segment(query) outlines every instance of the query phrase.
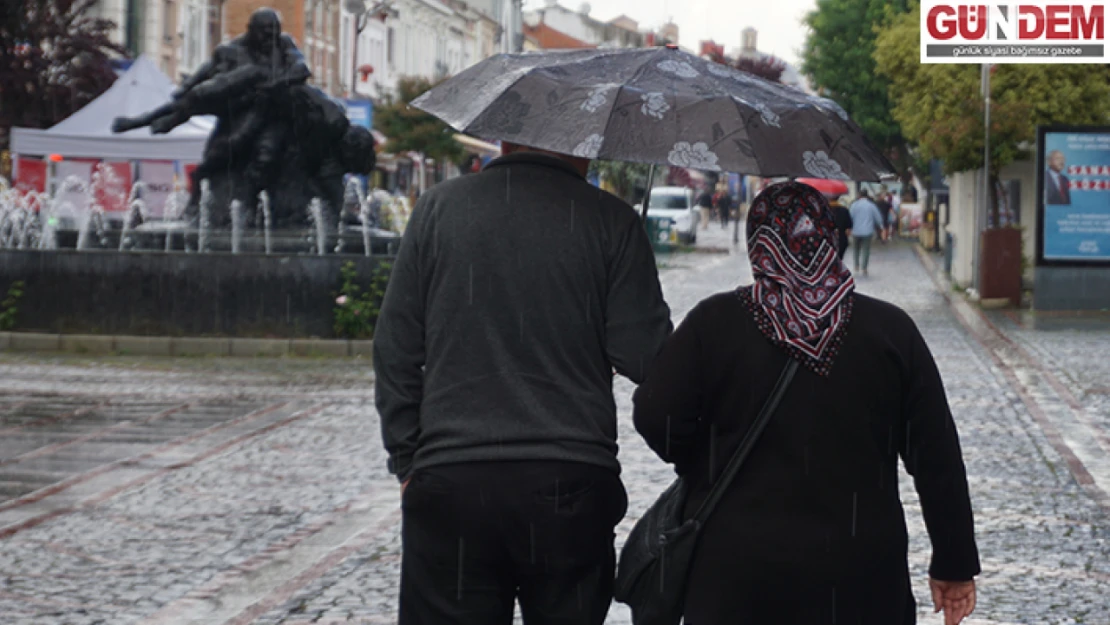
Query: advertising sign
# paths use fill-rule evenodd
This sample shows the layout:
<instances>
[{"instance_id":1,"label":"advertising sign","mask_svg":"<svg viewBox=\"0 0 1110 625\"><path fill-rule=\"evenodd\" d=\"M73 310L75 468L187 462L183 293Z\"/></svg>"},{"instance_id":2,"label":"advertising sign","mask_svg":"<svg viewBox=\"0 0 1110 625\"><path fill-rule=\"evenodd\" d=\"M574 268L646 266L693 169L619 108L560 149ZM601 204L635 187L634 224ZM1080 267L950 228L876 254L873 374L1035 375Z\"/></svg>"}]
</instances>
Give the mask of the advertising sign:
<instances>
[{"instance_id":1,"label":"advertising sign","mask_svg":"<svg viewBox=\"0 0 1110 625\"><path fill-rule=\"evenodd\" d=\"M1049 0L1026 0L1022 2L981 2L962 0L921 0L920 63L998 64L1023 63L1110 63L1105 36L1106 2Z\"/></svg>"},{"instance_id":2,"label":"advertising sign","mask_svg":"<svg viewBox=\"0 0 1110 625\"><path fill-rule=\"evenodd\" d=\"M42 193L46 191L47 169L47 162L41 159L21 158L17 158L16 173L14 188L23 193L34 192Z\"/></svg>"},{"instance_id":3,"label":"advertising sign","mask_svg":"<svg viewBox=\"0 0 1110 625\"><path fill-rule=\"evenodd\" d=\"M362 126L368 129L372 128L373 124L373 106L371 101L367 100L345 100L344 102L348 119L352 125Z\"/></svg>"},{"instance_id":4,"label":"advertising sign","mask_svg":"<svg viewBox=\"0 0 1110 625\"><path fill-rule=\"evenodd\" d=\"M167 201L174 189L176 174L175 162L171 161L142 161L140 165L139 176L144 185L143 198L150 216L157 219L172 218L177 216L165 214L165 206Z\"/></svg>"},{"instance_id":5,"label":"advertising sign","mask_svg":"<svg viewBox=\"0 0 1110 625\"><path fill-rule=\"evenodd\" d=\"M1110 263L1110 128L1076 127L1041 127L1038 134L1038 212L1041 225L1038 244L1038 260L1041 264L1064 263Z\"/></svg>"},{"instance_id":6,"label":"advertising sign","mask_svg":"<svg viewBox=\"0 0 1110 625\"><path fill-rule=\"evenodd\" d=\"M56 206L59 213L69 217L75 217L86 212L88 201L88 193L93 167L93 162L70 160L56 162L54 176L58 184L56 192Z\"/></svg>"},{"instance_id":7,"label":"advertising sign","mask_svg":"<svg viewBox=\"0 0 1110 625\"><path fill-rule=\"evenodd\" d=\"M126 161L116 162L104 161L97 165L94 171L93 188L97 204L106 212L122 213L128 210L127 202L130 192L132 181L131 163Z\"/></svg>"}]
</instances>

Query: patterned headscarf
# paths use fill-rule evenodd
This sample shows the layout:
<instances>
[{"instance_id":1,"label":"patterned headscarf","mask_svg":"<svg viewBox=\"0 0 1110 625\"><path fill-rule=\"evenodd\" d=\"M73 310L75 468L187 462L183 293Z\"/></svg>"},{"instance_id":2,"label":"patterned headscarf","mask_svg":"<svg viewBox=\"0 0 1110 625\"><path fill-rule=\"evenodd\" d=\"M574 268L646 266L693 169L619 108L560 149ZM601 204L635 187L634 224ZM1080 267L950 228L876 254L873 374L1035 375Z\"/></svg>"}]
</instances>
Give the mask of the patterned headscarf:
<instances>
[{"instance_id":1,"label":"patterned headscarf","mask_svg":"<svg viewBox=\"0 0 1110 625\"><path fill-rule=\"evenodd\" d=\"M831 209L822 195L810 186L792 181L769 186L757 196L749 213L747 227L749 253L755 283L738 291L751 310L760 330L775 344L786 350L789 355L821 376L827 376L841 345L852 311L854 279L838 257L838 237Z\"/></svg>"}]
</instances>

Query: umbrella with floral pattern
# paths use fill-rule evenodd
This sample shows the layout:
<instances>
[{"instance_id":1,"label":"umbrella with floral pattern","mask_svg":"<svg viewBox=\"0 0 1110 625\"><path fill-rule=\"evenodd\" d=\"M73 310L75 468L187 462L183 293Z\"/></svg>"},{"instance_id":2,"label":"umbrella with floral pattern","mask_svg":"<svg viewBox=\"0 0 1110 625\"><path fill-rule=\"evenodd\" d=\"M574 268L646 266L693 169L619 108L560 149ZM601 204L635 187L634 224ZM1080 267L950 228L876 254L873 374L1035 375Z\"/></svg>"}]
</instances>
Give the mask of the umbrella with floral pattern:
<instances>
[{"instance_id":1,"label":"umbrella with floral pattern","mask_svg":"<svg viewBox=\"0 0 1110 625\"><path fill-rule=\"evenodd\" d=\"M668 47L638 49L599 49L500 55L481 62L432 89L411 104L442 119L456 130L488 140L501 140L587 158L661 164L708 171L724 171L771 177L809 177L848 180L875 181L895 170L841 107L827 99L810 95Z\"/></svg>"}]
</instances>

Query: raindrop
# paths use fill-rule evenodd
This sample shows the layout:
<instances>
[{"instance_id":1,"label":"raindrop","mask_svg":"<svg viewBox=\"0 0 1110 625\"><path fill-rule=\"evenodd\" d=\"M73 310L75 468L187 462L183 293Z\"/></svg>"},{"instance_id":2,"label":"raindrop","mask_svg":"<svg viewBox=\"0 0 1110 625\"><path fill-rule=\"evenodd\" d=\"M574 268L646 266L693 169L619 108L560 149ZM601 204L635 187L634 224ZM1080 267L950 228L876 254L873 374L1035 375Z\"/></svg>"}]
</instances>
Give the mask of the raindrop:
<instances>
[{"instance_id":1,"label":"raindrop","mask_svg":"<svg viewBox=\"0 0 1110 625\"><path fill-rule=\"evenodd\" d=\"M834 586L832 589L832 599L831 603L832 607L832 621L833 625L835 625L836 619L836 589Z\"/></svg>"},{"instance_id":2,"label":"raindrop","mask_svg":"<svg viewBox=\"0 0 1110 625\"><path fill-rule=\"evenodd\" d=\"M590 314L591 300L591 296L588 292L586 296L585 316L585 320L587 324L589 324L591 315Z\"/></svg>"},{"instance_id":3,"label":"raindrop","mask_svg":"<svg viewBox=\"0 0 1110 625\"><path fill-rule=\"evenodd\" d=\"M511 172L506 168L506 204L511 204Z\"/></svg>"},{"instance_id":4,"label":"raindrop","mask_svg":"<svg viewBox=\"0 0 1110 625\"><path fill-rule=\"evenodd\" d=\"M672 417L668 414L666 417L665 426L665 446L664 455L670 456L671 428L671 421Z\"/></svg>"},{"instance_id":5,"label":"raindrop","mask_svg":"<svg viewBox=\"0 0 1110 625\"><path fill-rule=\"evenodd\" d=\"M474 277L473 264L469 264L469 302L472 306L474 302Z\"/></svg>"},{"instance_id":6,"label":"raindrop","mask_svg":"<svg viewBox=\"0 0 1110 625\"><path fill-rule=\"evenodd\" d=\"M458 566L457 589L457 600L461 600L463 591L464 565L464 555L465 551L464 546L464 541L462 537L459 538L458 553Z\"/></svg>"},{"instance_id":7,"label":"raindrop","mask_svg":"<svg viewBox=\"0 0 1110 625\"><path fill-rule=\"evenodd\" d=\"M712 483L715 475L716 443L716 424L710 425L709 440L709 460L708 464L709 472L709 478Z\"/></svg>"},{"instance_id":8,"label":"raindrop","mask_svg":"<svg viewBox=\"0 0 1110 625\"><path fill-rule=\"evenodd\" d=\"M536 551L535 532L535 528L533 523L529 523L530 547L530 553L531 563L534 564L536 563Z\"/></svg>"},{"instance_id":9,"label":"raindrop","mask_svg":"<svg viewBox=\"0 0 1110 625\"><path fill-rule=\"evenodd\" d=\"M524 314L525 313L521 312L519 317L520 327L519 325L520 333L520 341L524 343L524 335L525 327L524 318Z\"/></svg>"},{"instance_id":10,"label":"raindrop","mask_svg":"<svg viewBox=\"0 0 1110 625\"><path fill-rule=\"evenodd\" d=\"M809 461L809 447L808 445L803 448L803 458L804 474L808 476L810 472Z\"/></svg>"},{"instance_id":11,"label":"raindrop","mask_svg":"<svg viewBox=\"0 0 1110 625\"><path fill-rule=\"evenodd\" d=\"M857 515L858 509L858 492L853 492L852 519L852 525L851 536L854 538L856 535Z\"/></svg>"},{"instance_id":12,"label":"raindrop","mask_svg":"<svg viewBox=\"0 0 1110 625\"><path fill-rule=\"evenodd\" d=\"M571 203L570 229L572 233L574 230L575 208L576 210L575 202L572 198Z\"/></svg>"}]
</instances>

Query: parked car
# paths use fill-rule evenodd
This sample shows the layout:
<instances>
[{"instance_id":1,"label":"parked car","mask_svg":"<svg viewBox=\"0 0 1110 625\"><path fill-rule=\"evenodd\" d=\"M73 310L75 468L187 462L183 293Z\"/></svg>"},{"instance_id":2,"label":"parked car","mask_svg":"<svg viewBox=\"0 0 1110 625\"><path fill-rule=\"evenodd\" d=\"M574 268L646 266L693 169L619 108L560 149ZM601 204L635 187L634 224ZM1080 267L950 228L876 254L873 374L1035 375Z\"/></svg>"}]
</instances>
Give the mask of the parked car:
<instances>
[{"instance_id":1,"label":"parked car","mask_svg":"<svg viewBox=\"0 0 1110 625\"><path fill-rule=\"evenodd\" d=\"M699 214L693 190L682 187L659 187L652 190L648 210L648 218L652 217L669 220L671 232L678 242L686 244L695 244L699 222ZM638 211L642 209L642 204L636 207Z\"/></svg>"}]
</instances>

